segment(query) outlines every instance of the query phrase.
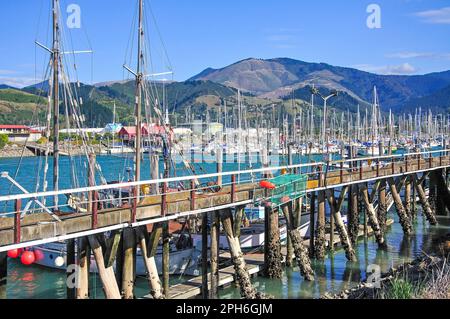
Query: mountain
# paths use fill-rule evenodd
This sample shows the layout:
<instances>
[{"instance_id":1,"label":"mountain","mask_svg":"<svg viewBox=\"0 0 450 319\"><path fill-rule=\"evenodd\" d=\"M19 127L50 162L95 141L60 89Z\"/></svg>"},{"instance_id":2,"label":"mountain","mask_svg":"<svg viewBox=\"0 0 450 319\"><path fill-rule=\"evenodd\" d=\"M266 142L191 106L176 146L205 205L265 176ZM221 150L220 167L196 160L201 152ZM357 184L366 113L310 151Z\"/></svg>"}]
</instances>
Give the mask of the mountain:
<instances>
[{"instance_id":1,"label":"mountain","mask_svg":"<svg viewBox=\"0 0 450 319\"><path fill-rule=\"evenodd\" d=\"M312 63L286 58L279 58L266 60L250 58L220 69L208 69L195 76L190 80L208 80L232 87L266 98L284 98L294 90L304 89L305 87L314 85L321 88L334 89L345 93L356 101L370 103L372 99L373 86L377 86L381 106L385 110L391 109L397 112L404 111L405 103L410 100L429 96L450 85L450 71L420 75L408 76L386 75L373 74L355 69L335 66L324 63Z\"/></svg>"},{"instance_id":2,"label":"mountain","mask_svg":"<svg viewBox=\"0 0 450 319\"><path fill-rule=\"evenodd\" d=\"M3 89L16 89L14 87L4 84L0 84L0 90Z\"/></svg>"},{"instance_id":3,"label":"mountain","mask_svg":"<svg viewBox=\"0 0 450 319\"><path fill-rule=\"evenodd\" d=\"M430 95L424 97L412 99L406 102L407 108L411 109L416 108L422 107L422 109L429 108L442 113L450 113L450 86L446 87Z\"/></svg>"},{"instance_id":4,"label":"mountain","mask_svg":"<svg viewBox=\"0 0 450 319\"><path fill-rule=\"evenodd\" d=\"M8 89L0 89L0 124L21 124L25 125L36 124L45 118L46 99L17 89L6 88Z\"/></svg>"}]
</instances>

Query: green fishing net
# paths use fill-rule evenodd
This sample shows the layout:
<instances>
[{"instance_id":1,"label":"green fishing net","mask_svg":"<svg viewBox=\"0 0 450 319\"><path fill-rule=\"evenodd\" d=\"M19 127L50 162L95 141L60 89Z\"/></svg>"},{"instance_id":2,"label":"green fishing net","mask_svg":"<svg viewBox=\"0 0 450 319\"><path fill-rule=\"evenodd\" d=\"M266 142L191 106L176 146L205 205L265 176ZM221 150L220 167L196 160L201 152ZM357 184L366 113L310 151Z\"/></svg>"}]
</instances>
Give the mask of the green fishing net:
<instances>
[{"instance_id":1,"label":"green fishing net","mask_svg":"<svg viewBox=\"0 0 450 319\"><path fill-rule=\"evenodd\" d=\"M268 201L274 206L279 206L293 200L297 199L306 195L306 190L308 177L306 175L286 174L270 179L269 182L275 185L275 189L272 190L268 190Z\"/></svg>"}]
</instances>

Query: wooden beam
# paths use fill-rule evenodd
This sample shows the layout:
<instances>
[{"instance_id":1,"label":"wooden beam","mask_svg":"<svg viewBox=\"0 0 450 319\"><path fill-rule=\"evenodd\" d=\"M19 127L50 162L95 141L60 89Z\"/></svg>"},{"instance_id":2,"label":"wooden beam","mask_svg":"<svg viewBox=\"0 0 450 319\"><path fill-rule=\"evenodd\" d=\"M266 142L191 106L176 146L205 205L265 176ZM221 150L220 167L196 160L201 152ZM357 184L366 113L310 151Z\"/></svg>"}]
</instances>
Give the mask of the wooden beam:
<instances>
[{"instance_id":1,"label":"wooden beam","mask_svg":"<svg viewBox=\"0 0 450 319\"><path fill-rule=\"evenodd\" d=\"M104 262L104 258L102 250L102 247L98 241L96 236L89 236L88 239L94 255L101 281L102 281L103 287L104 292L107 299L121 299L121 295L115 278L114 271L113 267L106 268Z\"/></svg>"},{"instance_id":2,"label":"wooden beam","mask_svg":"<svg viewBox=\"0 0 450 319\"><path fill-rule=\"evenodd\" d=\"M417 176L416 178L417 182L415 183L415 187L417 191L418 197L419 195L419 200L422 206L423 210L423 212L431 225L436 225L437 223L436 217L429 203L422 185L422 183L420 183L420 179L417 179Z\"/></svg>"},{"instance_id":3,"label":"wooden beam","mask_svg":"<svg viewBox=\"0 0 450 319\"><path fill-rule=\"evenodd\" d=\"M351 242L349 238L347 230L343 221L340 209L342 207L342 203L345 197L345 195L348 190L348 185L341 190L341 196L339 199L340 204L336 202L334 195L334 191L330 190L326 192L331 211L331 213L334 217L334 221L338 232L340 237L341 243L345 250L346 256L349 261L356 261L356 255ZM334 245L334 243L330 243L330 245Z\"/></svg>"},{"instance_id":4,"label":"wooden beam","mask_svg":"<svg viewBox=\"0 0 450 319\"><path fill-rule=\"evenodd\" d=\"M119 245L121 238L121 230L117 230L112 232L110 238L107 239L106 242L105 261L105 265L107 268L112 267L116 259Z\"/></svg>"},{"instance_id":5,"label":"wooden beam","mask_svg":"<svg viewBox=\"0 0 450 319\"><path fill-rule=\"evenodd\" d=\"M395 182L394 178L389 178L388 181L390 188L391 194L393 198L398 216L399 216L400 223L402 227L404 234L409 235L412 233L412 228L411 221L408 215L407 214L402 202L402 200L400 196L399 191L396 186L396 182Z\"/></svg>"},{"instance_id":6,"label":"wooden beam","mask_svg":"<svg viewBox=\"0 0 450 319\"><path fill-rule=\"evenodd\" d=\"M367 184L364 182L361 186L361 192L362 196L365 206L369 222L372 228L378 244L381 247L385 247L386 245L382 230L379 224L376 212L372 202L370 201ZM378 190L378 186L377 189L372 191L372 193L374 193Z\"/></svg>"}]
</instances>

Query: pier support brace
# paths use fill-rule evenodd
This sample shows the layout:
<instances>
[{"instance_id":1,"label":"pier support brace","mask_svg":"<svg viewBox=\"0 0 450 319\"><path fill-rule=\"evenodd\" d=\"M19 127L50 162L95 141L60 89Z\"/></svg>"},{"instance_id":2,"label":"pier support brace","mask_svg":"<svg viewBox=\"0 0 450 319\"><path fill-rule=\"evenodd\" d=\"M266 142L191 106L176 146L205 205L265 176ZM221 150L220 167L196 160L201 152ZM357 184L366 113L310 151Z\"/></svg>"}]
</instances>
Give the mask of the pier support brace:
<instances>
[{"instance_id":1,"label":"pier support brace","mask_svg":"<svg viewBox=\"0 0 450 319\"><path fill-rule=\"evenodd\" d=\"M273 278L280 279L282 276L282 259L280 237L279 227L278 210L270 207L265 207L265 220L266 224L265 230L264 253L264 275L269 278Z\"/></svg>"},{"instance_id":2,"label":"pier support brace","mask_svg":"<svg viewBox=\"0 0 450 319\"><path fill-rule=\"evenodd\" d=\"M141 254L143 259L147 274L147 278L149 285L150 293L154 299L164 299L164 295L155 260L156 247L157 247L162 230L161 224L153 224L152 235L148 235L147 229L143 227L137 229L138 235L138 239L140 246L141 250Z\"/></svg>"},{"instance_id":3,"label":"pier support brace","mask_svg":"<svg viewBox=\"0 0 450 319\"><path fill-rule=\"evenodd\" d=\"M342 218L341 211L343 203L349 187L346 186L342 188L339 200L337 202L334 195L334 190L327 190L327 197L330 207L332 216L334 217L334 222L340 238L343 247L345 251L346 256L349 261L357 261L356 255L351 242L346 228ZM330 246L334 246L334 242L330 242Z\"/></svg>"},{"instance_id":4,"label":"pier support brace","mask_svg":"<svg viewBox=\"0 0 450 319\"><path fill-rule=\"evenodd\" d=\"M113 266L106 268L105 266L103 252L103 248L100 242L95 235L88 236L90 246L92 249L97 266L101 281L102 281L103 287L104 292L107 299L121 299L121 295L119 290L115 276Z\"/></svg>"},{"instance_id":5,"label":"pier support brace","mask_svg":"<svg viewBox=\"0 0 450 319\"><path fill-rule=\"evenodd\" d=\"M400 181L398 182L399 186L398 187L394 179L395 178L389 178L388 180L391 192L395 205L401 226L405 235L411 235L412 231L412 227L410 218L407 214L402 202L399 192L406 178L407 177L401 177Z\"/></svg>"},{"instance_id":6,"label":"pier support brace","mask_svg":"<svg viewBox=\"0 0 450 319\"><path fill-rule=\"evenodd\" d=\"M431 225L436 225L437 223L436 217L430 204L427 198L424 190L422 184L428 175L426 172L421 179L418 179L417 175L415 175L415 186L419 199L420 204L422 205L423 211L427 219Z\"/></svg>"},{"instance_id":7,"label":"pier support brace","mask_svg":"<svg viewBox=\"0 0 450 319\"><path fill-rule=\"evenodd\" d=\"M6 299L7 297L7 252L0 252L0 299Z\"/></svg>"},{"instance_id":8,"label":"pier support brace","mask_svg":"<svg viewBox=\"0 0 450 319\"><path fill-rule=\"evenodd\" d=\"M385 247L386 245L382 230L379 223L375 209L373 205L374 198L378 191L378 188L380 184L378 181L374 186L370 197L369 194L367 184L363 183L361 187L361 192L369 222L371 226L379 247Z\"/></svg>"},{"instance_id":9,"label":"pier support brace","mask_svg":"<svg viewBox=\"0 0 450 319\"><path fill-rule=\"evenodd\" d=\"M303 245L303 241L298 227L294 227L293 222L292 206L288 204L283 206L282 210L285 217L287 230L287 234L291 239L292 244L297 263L299 267L301 275L308 281L314 281L314 272L311 266L311 262L309 256L307 248Z\"/></svg>"},{"instance_id":10,"label":"pier support brace","mask_svg":"<svg viewBox=\"0 0 450 319\"><path fill-rule=\"evenodd\" d=\"M236 275L236 279L239 284L241 297L245 299L260 299L263 297L253 286L251 282L249 273L246 267L246 263L241 249L239 239L234 236L233 227L233 218L230 209L225 210L221 211L220 216L226 236L230 249L231 258L233 263Z\"/></svg>"}]
</instances>

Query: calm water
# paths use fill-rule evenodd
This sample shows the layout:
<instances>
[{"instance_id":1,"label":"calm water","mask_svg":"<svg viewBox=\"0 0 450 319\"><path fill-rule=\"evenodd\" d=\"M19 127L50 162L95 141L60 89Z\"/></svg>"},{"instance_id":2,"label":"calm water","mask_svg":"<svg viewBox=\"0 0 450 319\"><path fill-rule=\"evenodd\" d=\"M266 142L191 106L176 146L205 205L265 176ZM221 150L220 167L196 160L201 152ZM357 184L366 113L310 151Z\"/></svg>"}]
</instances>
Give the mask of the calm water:
<instances>
[{"instance_id":1,"label":"calm water","mask_svg":"<svg viewBox=\"0 0 450 319\"><path fill-rule=\"evenodd\" d=\"M388 250L378 250L376 242L371 238L366 241L362 240L357 245L358 262L352 263L347 262L343 251L336 251L333 255L329 255L324 263L315 263L316 281L311 283L303 281L296 268L286 270L281 280L268 280L262 277L254 279L255 287L277 298L315 298L327 292L337 292L356 284L365 279L367 266L371 264L380 265L382 271L386 271L394 265L413 259L424 251L431 251L432 239L450 232L450 218L441 217L439 226L429 226L420 213L415 224L415 233L409 239L404 236L394 210L389 213L396 222L389 229L387 234ZM26 267L14 260L10 260L8 267L8 279L7 292L8 298L18 299L31 298L45 298L58 299L66 297L66 273L37 267ZM96 159L102 165L103 174L107 180L117 180L124 176L127 180L127 167L132 166L132 157L124 158L109 156L100 156ZM30 191L34 191L38 175L42 180L42 171L38 174L41 158L25 158L17 177L17 181ZM69 188L71 184L70 161L67 157L61 159L61 188ZM92 298L105 298L98 275L91 273L90 294ZM13 177L19 162L19 159L0 159L0 171L8 171ZM148 284L144 278L138 278L136 285L136 296L142 296L148 294ZM84 184L85 161L81 158L75 158L80 185ZM221 298L239 298L239 290L232 286L221 291ZM4 179L0 179L0 196L10 193L10 186ZM215 163L201 165L197 173L215 172ZM150 174L149 160L144 160L143 167L143 178L149 178ZM235 163L228 163L224 165L224 171L238 170L239 165ZM170 282L175 283L184 279L173 275ZM249 164L241 164L240 169L249 169ZM12 189L11 193L18 193L17 189ZM188 171L177 173L184 176ZM253 167L261 167L257 162ZM5 211L2 204L0 211ZM162 172L162 162L160 168Z\"/></svg>"}]
</instances>

